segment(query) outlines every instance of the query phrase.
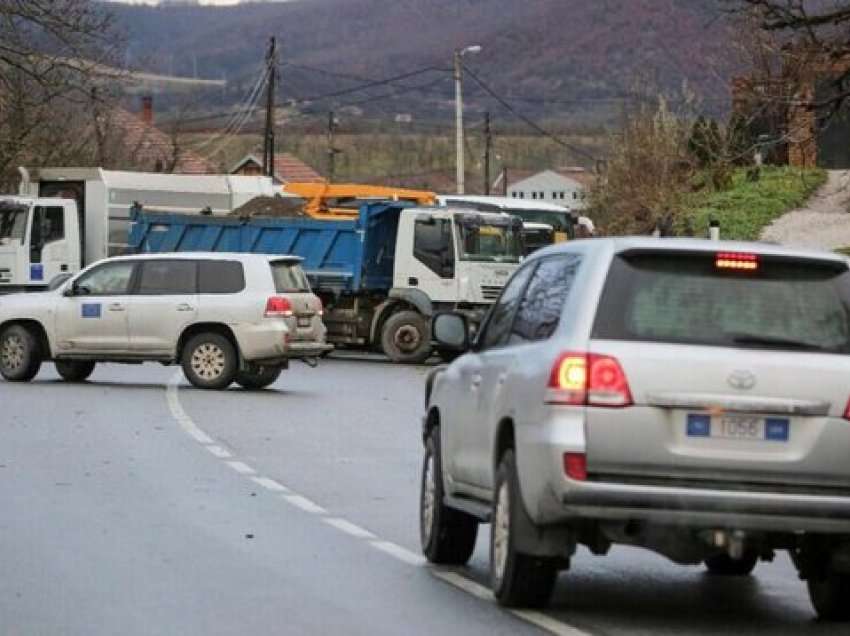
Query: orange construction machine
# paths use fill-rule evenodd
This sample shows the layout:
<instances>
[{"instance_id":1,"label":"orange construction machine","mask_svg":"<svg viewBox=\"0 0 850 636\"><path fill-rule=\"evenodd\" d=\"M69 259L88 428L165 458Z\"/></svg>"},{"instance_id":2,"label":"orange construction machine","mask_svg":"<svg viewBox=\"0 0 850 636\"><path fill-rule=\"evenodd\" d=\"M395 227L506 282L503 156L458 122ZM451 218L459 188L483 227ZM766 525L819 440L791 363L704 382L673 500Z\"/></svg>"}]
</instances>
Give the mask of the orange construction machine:
<instances>
[{"instance_id":1,"label":"orange construction machine","mask_svg":"<svg viewBox=\"0 0 850 636\"><path fill-rule=\"evenodd\" d=\"M322 219L350 219L358 216L360 205L363 201L374 200L409 201L425 206L432 206L436 204L436 196L435 192L412 190L400 188L355 184L333 184L321 182L290 182L283 187L283 192L305 199L304 212L310 217Z\"/></svg>"}]
</instances>

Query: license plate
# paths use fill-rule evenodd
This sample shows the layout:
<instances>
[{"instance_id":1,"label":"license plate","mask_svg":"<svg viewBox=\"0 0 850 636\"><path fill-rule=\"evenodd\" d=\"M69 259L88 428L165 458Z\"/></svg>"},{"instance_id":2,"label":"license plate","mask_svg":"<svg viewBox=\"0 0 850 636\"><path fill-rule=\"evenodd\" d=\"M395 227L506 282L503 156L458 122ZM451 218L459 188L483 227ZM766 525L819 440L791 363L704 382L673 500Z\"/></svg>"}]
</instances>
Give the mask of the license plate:
<instances>
[{"instance_id":1,"label":"license plate","mask_svg":"<svg viewBox=\"0 0 850 636\"><path fill-rule=\"evenodd\" d=\"M300 327L310 327L312 322L310 317L298 317L297 320L297 326Z\"/></svg>"},{"instance_id":2,"label":"license plate","mask_svg":"<svg viewBox=\"0 0 850 636\"><path fill-rule=\"evenodd\" d=\"M751 416L747 415L727 414L714 416L705 414L688 414L686 432L689 437L717 438L785 442L789 440L790 430L790 420L786 418Z\"/></svg>"}]
</instances>

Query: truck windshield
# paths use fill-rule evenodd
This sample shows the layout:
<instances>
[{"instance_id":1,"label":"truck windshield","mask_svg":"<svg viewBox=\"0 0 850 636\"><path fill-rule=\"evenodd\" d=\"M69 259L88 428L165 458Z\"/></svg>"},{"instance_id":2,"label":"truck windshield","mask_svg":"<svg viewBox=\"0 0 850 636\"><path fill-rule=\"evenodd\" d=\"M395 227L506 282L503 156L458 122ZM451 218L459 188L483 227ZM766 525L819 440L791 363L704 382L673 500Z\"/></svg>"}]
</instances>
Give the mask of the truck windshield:
<instances>
[{"instance_id":1,"label":"truck windshield","mask_svg":"<svg viewBox=\"0 0 850 636\"><path fill-rule=\"evenodd\" d=\"M28 208L25 206L0 203L0 244L6 244L13 240L17 240L23 242L25 235L28 213Z\"/></svg>"},{"instance_id":2,"label":"truck windshield","mask_svg":"<svg viewBox=\"0 0 850 636\"><path fill-rule=\"evenodd\" d=\"M566 212L562 212L543 210L513 209L505 209L504 211L512 215L519 216L524 222L545 224L552 226L553 231L561 234L565 234L567 238L575 238L575 225L572 216Z\"/></svg>"},{"instance_id":3,"label":"truck windshield","mask_svg":"<svg viewBox=\"0 0 850 636\"><path fill-rule=\"evenodd\" d=\"M477 223L458 223L460 260L491 262L519 262L522 256L521 225L495 224Z\"/></svg>"}]
</instances>

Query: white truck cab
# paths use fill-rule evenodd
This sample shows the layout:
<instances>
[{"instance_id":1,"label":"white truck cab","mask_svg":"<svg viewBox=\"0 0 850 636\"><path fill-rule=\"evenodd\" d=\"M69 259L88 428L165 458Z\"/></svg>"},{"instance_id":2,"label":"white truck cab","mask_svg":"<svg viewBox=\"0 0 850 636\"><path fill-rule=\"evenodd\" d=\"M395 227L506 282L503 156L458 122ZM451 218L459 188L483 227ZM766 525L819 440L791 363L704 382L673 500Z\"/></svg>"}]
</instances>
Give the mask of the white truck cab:
<instances>
[{"instance_id":1,"label":"white truck cab","mask_svg":"<svg viewBox=\"0 0 850 636\"><path fill-rule=\"evenodd\" d=\"M29 288L46 289L50 281L59 275L78 271L81 265L79 247L80 242L78 209L75 201L70 199L48 198L0 197L0 288L7 291L22 291Z\"/></svg>"}]
</instances>

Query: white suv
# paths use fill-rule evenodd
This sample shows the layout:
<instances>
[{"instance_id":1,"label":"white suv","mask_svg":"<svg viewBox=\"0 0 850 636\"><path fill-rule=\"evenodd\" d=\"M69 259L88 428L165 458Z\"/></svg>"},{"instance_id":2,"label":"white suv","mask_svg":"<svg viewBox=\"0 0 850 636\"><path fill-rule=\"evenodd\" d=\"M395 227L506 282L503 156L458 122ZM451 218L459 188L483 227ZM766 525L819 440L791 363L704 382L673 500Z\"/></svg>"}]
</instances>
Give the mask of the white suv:
<instances>
[{"instance_id":1,"label":"white suv","mask_svg":"<svg viewBox=\"0 0 850 636\"><path fill-rule=\"evenodd\" d=\"M312 293L297 257L277 257L249 254L176 253L119 257L102 260L48 292L0 297L0 373L8 381L28 381L36 376L44 360L53 360L60 375L67 381L83 381L91 374L97 362L137 363L154 360L165 364L181 363L188 380L198 388L224 389L234 381L246 388L262 388L273 383L292 358L311 361L328 352L320 300Z\"/></svg>"}]
</instances>

